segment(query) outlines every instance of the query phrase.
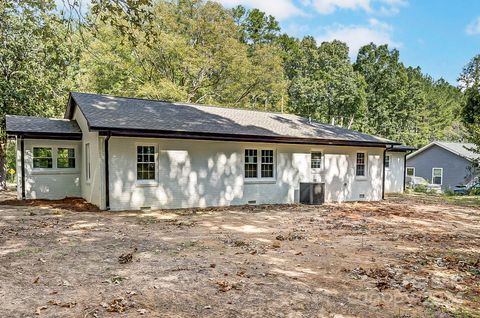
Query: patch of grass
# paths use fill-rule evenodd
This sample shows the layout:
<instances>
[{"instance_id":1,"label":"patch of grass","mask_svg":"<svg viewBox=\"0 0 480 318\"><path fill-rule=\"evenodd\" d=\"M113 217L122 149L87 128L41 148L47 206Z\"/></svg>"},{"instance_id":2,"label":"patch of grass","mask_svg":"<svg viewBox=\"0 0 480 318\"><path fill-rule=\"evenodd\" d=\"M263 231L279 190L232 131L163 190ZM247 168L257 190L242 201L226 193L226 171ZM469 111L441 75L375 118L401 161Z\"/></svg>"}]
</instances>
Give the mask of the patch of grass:
<instances>
[{"instance_id":1,"label":"patch of grass","mask_svg":"<svg viewBox=\"0 0 480 318\"><path fill-rule=\"evenodd\" d=\"M152 216L137 216L136 219L136 223L140 225L146 225L155 224L159 222L159 221L156 217Z\"/></svg>"},{"instance_id":2,"label":"patch of grass","mask_svg":"<svg viewBox=\"0 0 480 318\"><path fill-rule=\"evenodd\" d=\"M115 275L108 279L103 282L117 285L121 283L122 281L126 280L126 277L118 276L120 275Z\"/></svg>"},{"instance_id":3,"label":"patch of grass","mask_svg":"<svg viewBox=\"0 0 480 318\"><path fill-rule=\"evenodd\" d=\"M480 196L450 196L446 197L447 196L443 197L448 203L456 205L465 206L480 206Z\"/></svg>"},{"instance_id":4,"label":"patch of grass","mask_svg":"<svg viewBox=\"0 0 480 318\"><path fill-rule=\"evenodd\" d=\"M14 253L15 256L18 257L28 256L28 255L40 253L44 250L43 249L38 247L34 247L34 248L25 249Z\"/></svg>"},{"instance_id":5,"label":"patch of grass","mask_svg":"<svg viewBox=\"0 0 480 318\"><path fill-rule=\"evenodd\" d=\"M413 192L400 195L391 196L392 199L405 197L409 199L414 201L418 201L425 204L447 204L465 207L480 207L480 196L476 196L464 195L461 196L457 195L451 195L428 193Z\"/></svg>"},{"instance_id":6,"label":"patch of grass","mask_svg":"<svg viewBox=\"0 0 480 318\"><path fill-rule=\"evenodd\" d=\"M65 210L56 209L52 209L49 213L51 215L63 215L65 214Z\"/></svg>"}]
</instances>

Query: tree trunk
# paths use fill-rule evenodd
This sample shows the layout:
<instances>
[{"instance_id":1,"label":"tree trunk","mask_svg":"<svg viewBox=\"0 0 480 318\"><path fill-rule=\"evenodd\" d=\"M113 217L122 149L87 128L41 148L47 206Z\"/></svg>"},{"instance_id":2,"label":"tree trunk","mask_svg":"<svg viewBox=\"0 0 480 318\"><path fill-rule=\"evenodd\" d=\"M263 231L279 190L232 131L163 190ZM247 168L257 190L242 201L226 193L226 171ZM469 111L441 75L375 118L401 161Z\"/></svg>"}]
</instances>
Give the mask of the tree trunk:
<instances>
[{"instance_id":1,"label":"tree trunk","mask_svg":"<svg viewBox=\"0 0 480 318\"><path fill-rule=\"evenodd\" d=\"M1 143L0 141L0 191L7 190L6 175L6 154L5 150L6 148L6 144L3 140Z\"/></svg>"}]
</instances>

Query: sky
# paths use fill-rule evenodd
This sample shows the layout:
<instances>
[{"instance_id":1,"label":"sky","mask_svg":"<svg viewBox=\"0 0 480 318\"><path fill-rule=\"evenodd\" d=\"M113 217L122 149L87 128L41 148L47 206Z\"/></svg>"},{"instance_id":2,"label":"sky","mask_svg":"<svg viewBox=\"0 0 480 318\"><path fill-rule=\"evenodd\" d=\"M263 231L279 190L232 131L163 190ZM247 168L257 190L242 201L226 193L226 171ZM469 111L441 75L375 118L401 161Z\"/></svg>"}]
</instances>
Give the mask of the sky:
<instances>
[{"instance_id":1,"label":"sky","mask_svg":"<svg viewBox=\"0 0 480 318\"><path fill-rule=\"evenodd\" d=\"M462 69L474 55L480 54L480 0L316 0L216 0L226 7L242 5L248 8L257 8L275 17L280 23L283 32L296 37L310 35L316 38L319 43L336 39L346 42L350 48L350 55L353 61L360 47L371 42L378 44L387 44L392 48L397 48L400 52L400 59L406 66L420 66L422 71L436 79L443 78L457 86L457 78Z\"/></svg>"}]
</instances>

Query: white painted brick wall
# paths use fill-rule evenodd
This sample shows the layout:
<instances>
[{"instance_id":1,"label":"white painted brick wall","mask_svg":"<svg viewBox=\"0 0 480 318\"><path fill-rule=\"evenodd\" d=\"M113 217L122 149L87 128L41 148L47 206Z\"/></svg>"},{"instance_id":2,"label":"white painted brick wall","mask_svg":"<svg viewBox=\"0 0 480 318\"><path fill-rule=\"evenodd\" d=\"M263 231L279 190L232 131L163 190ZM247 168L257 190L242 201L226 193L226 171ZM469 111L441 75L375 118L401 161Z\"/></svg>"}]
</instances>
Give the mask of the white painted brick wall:
<instances>
[{"instance_id":1,"label":"white painted brick wall","mask_svg":"<svg viewBox=\"0 0 480 318\"><path fill-rule=\"evenodd\" d=\"M110 141L110 206L112 210L138 209L142 207L170 208L219 206L247 204L251 200L258 204L273 203L293 203L298 201L299 181L313 181L310 165L310 152L314 150L323 152L324 168L321 174L316 176L317 181L326 182L326 200L330 202L358 200L380 200L382 189L382 148L360 148L331 146L313 147L306 145L260 144L232 142L202 141L163 139L147 139L112 137ZM251 148L275 149L276 177L273 182L251 182L244 179L243 166L244 149ZM136 145L156 145L157 151L156 159L158 164L157 181L151 184L141 184L136 181ZM356 151L367 151L367 177L361 180L355 177Z\"/></svg>"},{"instance_id":2,"label":"white painted brick wall","mask_svg":"<svg viewBox=\"0 0 480 318\"><path fill-rule=\"evenodd\" d=\"M24 142L25 148L25 194L27 199L59 199L67 197L81 197L81 191L80 176L81 152L80 141L70 141L26 139ZM41 171L33 168L32 151L34 147L74 147L76 154L76 166L74 170L56 169L45 169ZM21 167L20 160L21 156L20 149L20 140L17 143L17 169L18 173L17 184L17 195L21 199Z\"/></svg>"},{"instance_id":3,"label":"white painted brick wall","mask_svg":"<svg viewBox=\"0 0 480 318\"><path fill-rule=\"evenodd\" d=\"M404 169L404 153L400 152L386 152L390 157L390 167L386 168L385 177L386 175L385 182L385 193L403 193Z\"/></svg>"}]
</instances>

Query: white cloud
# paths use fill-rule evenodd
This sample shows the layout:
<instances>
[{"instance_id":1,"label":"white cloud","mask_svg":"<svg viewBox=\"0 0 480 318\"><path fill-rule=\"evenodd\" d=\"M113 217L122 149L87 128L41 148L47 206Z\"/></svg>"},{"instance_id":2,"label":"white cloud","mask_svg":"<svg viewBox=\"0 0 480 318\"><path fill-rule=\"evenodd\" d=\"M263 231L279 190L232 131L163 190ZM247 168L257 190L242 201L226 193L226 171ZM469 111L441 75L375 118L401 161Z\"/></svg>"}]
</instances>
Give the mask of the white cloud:
<instances>
[{"instance_id":1,"label":"white cloud","mask_svg":"<svg viewBox=\"0 0 480 318\"><path fill-rule=\"evenodd\" d=\"M468 25L466 29L466 33L470 35L475 35L480 34L480 17L478 17L478 18Z\"/></svg>"},{"instance_id":2,"label":"white cloud","mask_svg":"<svg viewBox=\"0 0 480 318\"><path fill-rule=\"evenodd\" d=\"M408 5L407 0L298 0L296 4L294 0L215 0L223 5L230 8L238 5L242 5L248 8L257 8L266 13L274 16L279 20L283 20L297 16L312 16L303 11L313 10L323 15L331 14L338 10L360 10L369 14L392 15L399 13L401 7Z\"/></svg>"},{"instance_id":3,"label":"white cloud","mask_svg":"<svg viewBox=\"0 0 480 318\"><path fill-rule=\"evenodd\" d=\"M400 12L400 8L408 5L408 2L405 0L379 0L380 4L381 3L380 7L377 11L380 15L389 16L398 14Z\"/></svg>"},{"instance_id":4,"label":"white cloud","mask_svg":"<svg viewBox=\"0 0 480 318\"><path fill-rule=\"evenodd\" d=\"M312 0L308 1L304 1L304 4L313 7L321 14L329 14L333 13L338 9L344 9L355 10L360 9L369 12L371 11L370 0Z\"/></svg>"},{"instance_id":5,"label":"white cloud","mask_svg":"<svg viewBox=\"0 0 480 318\"><path fill-rule=\"evenodd\" d=\"M407 0L301 0L301 3L305 6L314 8L318 13L326 15L334 13L337 10L362 10L368 13L377 13L383 15L393 15L399 13L400 7L405 6L408 4Z\"/></svg>"},{"instance_id":6,"label":"white cloud","mask_svg":"<svg viewBox=\"0 0 480 318\"><path fill-rule=\"evenodd\" d=\"M298 16L302 16L306 14L294 4L292 0L264 0L260 1L254 0L216 0L220 3L226 7L232 7L240 5L250 8L257 8L262 11L277 18L279 20L283 20L291 17Z\"/></svg>"},{"instance_id":7,"label":"white cloud","mask_svg":"<svg viewBox=\"0 0 480 318\"><path fill-rule=\"evenodd\" d=\"M357 54L359 49L363 46L372 42L378 45L387 44L391 47L397 48L401 47L401 43L394 41L392 37L393 28L389 25L375 19L370 19L368 25L336 25L325 28L323 34L316 37L317 41L320 43L324 41L340 40L341 41L346 42L350 49L350 55L353 59Z\"/></svg>"}]
</instances>

